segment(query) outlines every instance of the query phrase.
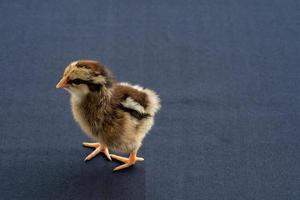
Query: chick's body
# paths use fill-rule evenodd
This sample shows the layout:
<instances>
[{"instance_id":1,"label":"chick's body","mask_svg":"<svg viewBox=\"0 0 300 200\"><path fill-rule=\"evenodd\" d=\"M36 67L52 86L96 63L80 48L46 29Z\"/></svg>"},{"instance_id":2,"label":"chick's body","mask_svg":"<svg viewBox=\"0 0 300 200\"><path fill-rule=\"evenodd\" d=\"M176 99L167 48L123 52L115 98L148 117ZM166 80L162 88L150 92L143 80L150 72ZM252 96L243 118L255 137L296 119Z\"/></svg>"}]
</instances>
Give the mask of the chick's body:
<instances>
[{"instance_id":1,"label":"chick's body","mask_svg":"<svg viewBox=\"0 0 300 200\"><path fill-rule=\"evenodd\" d=\"M90 159L101 151L105 153L109 159L111 157L126 163L114 169L117 170L125 168L135 164L136 160L143 160L140 158L136 157L137 152L140 147L145 136L153 126L155 113L160 109L160 100L158 96L154 91L126 83L117 83L113 81L110 72L102 65L95 61L84 60L71 63L66 69L63 78L56 87L63 87L71 93L71 103L72 111L75 121L77 121L84 132L99 143L86 143L88 147L95 147L94 155L89 155ZM108 155L108 149L128 153L130 153L129 159L112 154Z\"/></svg>"},{"instance_id":2,"label":"chick's body","mask_svg":"<svg viewBox=\"0 0 300 200\"><path fill-rule=\"evenodd\" d=\"M100 142L100 144L107 146L109 149L129 153L139 148L144 137L151 128L154 120L153 118L156 111L159 107L159 102L158 98L154 92L148 89L136 89L136 87L126 84L115 84L106 98L98 94L88 94L85 98L79 99L75 96L71 96L72 111L75 119L84 131L86 133L91 137Z\"/></svg>"}]
</instances>

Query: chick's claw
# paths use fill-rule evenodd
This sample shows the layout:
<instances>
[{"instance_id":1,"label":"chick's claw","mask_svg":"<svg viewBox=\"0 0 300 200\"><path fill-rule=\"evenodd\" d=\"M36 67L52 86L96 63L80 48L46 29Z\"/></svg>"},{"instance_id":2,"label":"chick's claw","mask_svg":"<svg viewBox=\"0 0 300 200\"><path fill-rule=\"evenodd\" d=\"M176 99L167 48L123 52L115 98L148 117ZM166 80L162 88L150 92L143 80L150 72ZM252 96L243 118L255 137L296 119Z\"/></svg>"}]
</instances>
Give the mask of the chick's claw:
<instances>
[{"instance_id":1,"label":"chick's claw","mask_svg":"<svg viewBox=\"0 0 300 200\"><path fill-rule=\"evenodd\" d=\"M127 158L113 154L110 154L110 155L112 158L122 162L126 164L123 164L113 169L115 170L112 171L116 171L127 168L134 165L136 162L137 161L143 161L144 159L145 158L138 157L137 158L136 153L131 153L129 157L130 158Z\"/></svg>"},{"instance_id":2,"label":"chick's claw","mask_svg":"<svg viewBox=\"0 0 300 200\"><path fill-rule=\"evenodd\" d=\"M88 143L84 142L83 145L83 146L87 147L94 148L96 149L86 157L84 161L86 161L90 160L100 153L100 152L104 153L106 157L110 160L111 160L111 156L110 156L108 148L106 147L101 146L101 144L99 143Z\"/></svg>"},{"instance_id":3,"label":"chick's claw","mask_svg":"<svg viewBox=\"0 0 300 200\"><path fill-rule=\"evenodd\" d=\"M113 154L110 154L111 158L112 158L125 163L129 161L129 158L124 157ZM139 161L144 161L144 158L140 157L136 157L136 160Z\"/></svg>"}]
</instances>

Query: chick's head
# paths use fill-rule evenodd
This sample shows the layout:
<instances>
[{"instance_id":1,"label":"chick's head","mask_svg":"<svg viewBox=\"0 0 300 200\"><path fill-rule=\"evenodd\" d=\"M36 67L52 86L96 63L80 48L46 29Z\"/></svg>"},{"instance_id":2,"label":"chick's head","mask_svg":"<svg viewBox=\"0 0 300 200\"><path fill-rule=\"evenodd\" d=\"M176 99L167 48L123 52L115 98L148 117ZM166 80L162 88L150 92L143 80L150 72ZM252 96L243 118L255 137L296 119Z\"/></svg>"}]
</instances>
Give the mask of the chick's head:
<instances>
[{"instance_id":1,"label":"chick's head","mask_svg":"<svg viewBox=\"0 0 300 200\"><path fill-rule=\"evenodd\" d=\"M97 92L104 91L104 89L108 89L112 86L113 80L110 71L103 66L103 65L96 61L92 60L79 60L71 63L67 66L64 72L63 77L56 86L56 88L61 88L65 89L69 92L74 95L79 96L85 95L91 92Z\"/></svg>"}]
</instances>

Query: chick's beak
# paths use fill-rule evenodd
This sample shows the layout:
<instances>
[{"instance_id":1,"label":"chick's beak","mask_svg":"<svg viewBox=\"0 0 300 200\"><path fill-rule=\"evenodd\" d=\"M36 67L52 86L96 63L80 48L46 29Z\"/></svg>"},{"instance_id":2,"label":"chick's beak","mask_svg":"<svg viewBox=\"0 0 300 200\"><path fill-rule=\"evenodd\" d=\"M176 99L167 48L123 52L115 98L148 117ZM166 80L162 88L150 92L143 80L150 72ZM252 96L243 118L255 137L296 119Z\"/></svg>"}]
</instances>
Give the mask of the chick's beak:
<instances>
[{"instance_id":1,"label":"chick's beak","mask_svg":"<svg viewBox=\"0 0 300 200\"><path fill-rule=\"evenodd\" d=\"M58 83L56 86L56 88L65 88L66 87L68 82L68 78L67 77L63 77Z\"/></svg>"}]
</instances>

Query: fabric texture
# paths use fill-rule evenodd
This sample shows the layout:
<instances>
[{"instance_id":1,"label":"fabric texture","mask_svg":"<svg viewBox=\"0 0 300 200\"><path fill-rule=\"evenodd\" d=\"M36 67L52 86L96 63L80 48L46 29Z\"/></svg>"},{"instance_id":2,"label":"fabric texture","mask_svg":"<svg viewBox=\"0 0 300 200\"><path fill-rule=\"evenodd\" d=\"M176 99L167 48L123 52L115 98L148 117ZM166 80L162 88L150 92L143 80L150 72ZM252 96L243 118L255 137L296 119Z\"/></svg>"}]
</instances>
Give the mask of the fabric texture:
<instances>
[{"instance_id":1,"label":"fabric texture","mask_svg":"<svg viewBox=\"0 0 300 200\"><path fill-rule=\"evenodd\" d=\"M94 0L88 1L78 0L50 1L28 0L0 1L0 66L1 97L0 102L0 199L150 199L260 200L300 199L300 136L299 132L300 84L299 78L300 72L300 34L299 17L300 3L296 0L257 0L249 1L187 0L159 1L145 0L115 1ZM117 80L141 85L156 90L162 100L162 109L157 115L155 125L144 141L138 155L144 157L146 161L137 163L133 168L115 173L111 170L120 163L109 162L101 155L86 163L82 160L92 150L82 147L81 143L89 140L82 132L71 116L69 96L66 92L55 88L67 63L79 59L98 59L111 69Z\"/></svg>"}]
</instances>

